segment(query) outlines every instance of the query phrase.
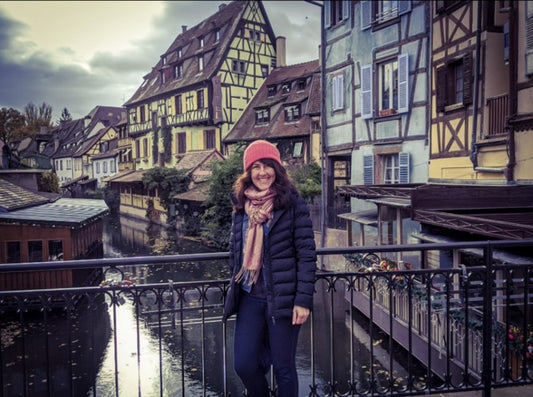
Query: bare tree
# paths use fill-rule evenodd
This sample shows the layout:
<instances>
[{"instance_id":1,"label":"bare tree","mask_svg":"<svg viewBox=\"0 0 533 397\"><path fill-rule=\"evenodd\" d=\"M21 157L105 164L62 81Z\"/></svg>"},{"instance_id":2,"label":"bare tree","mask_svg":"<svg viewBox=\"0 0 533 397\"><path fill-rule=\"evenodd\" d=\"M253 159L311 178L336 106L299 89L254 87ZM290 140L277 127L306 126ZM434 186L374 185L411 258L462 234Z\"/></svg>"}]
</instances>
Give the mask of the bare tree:
<instances>
[{"instance_id":1,"label":"bare tree","mask_svg":"<svg viewBox=\"0 0 533 397\"><path fill-rule=\"evenodd\" d=\"M32 102L29 102L24 109L26 120L27 135L33 136L39 132L42 126L49 128L53 127L52 118L52 107L44 102L38 107Z\"/></svg>"}]
</instances>

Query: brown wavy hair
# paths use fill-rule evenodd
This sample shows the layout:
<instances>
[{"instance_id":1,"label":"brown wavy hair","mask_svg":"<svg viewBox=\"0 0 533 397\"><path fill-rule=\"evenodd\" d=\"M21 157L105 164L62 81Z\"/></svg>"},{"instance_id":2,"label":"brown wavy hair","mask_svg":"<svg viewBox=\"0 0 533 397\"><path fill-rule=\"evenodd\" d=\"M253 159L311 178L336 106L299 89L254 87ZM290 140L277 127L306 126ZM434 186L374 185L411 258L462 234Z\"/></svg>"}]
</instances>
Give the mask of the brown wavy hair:
<instances>
[{"instance_id":1,"label":"brown wavy hair","mask_svg":"<svg viewBox=\"0 0 533 397\"><path fill-rule=\"evenodd\" d=\"M261 159L260 162L274 169L276 178L271 187L272 190L276 192L276 196L274 200L274 208L277 209L286 207L291 203L295 194L297 194L297 190L292 180L284 167L277 162L271 159ZM245 170L237 179L233 186L234 200L234 210L242 210L246 199L244 192L247 188L253 185L251 177L251 172Z\"/></svg>"}]
</instances>

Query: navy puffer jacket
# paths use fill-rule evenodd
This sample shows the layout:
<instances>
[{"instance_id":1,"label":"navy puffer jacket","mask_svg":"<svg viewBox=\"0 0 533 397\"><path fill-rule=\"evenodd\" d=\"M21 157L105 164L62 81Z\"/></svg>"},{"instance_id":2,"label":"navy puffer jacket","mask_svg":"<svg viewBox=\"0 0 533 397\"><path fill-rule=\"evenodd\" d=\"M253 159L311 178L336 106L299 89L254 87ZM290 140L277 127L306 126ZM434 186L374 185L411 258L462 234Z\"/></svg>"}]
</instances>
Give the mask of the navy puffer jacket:
<instances>
[{"instance_id":1,"label":"navy puffer jacket","mask_svg":"<svg viewBox=\"0 0 533 397\"><path fill-rule=\"evenodd\" d=\"M295 194L291 204L286 208L275 210L267 232L264 236L263 255L263 270L266 281L267 297L267 304L269 316L275 319L286 317L292 317L293 308L295 304L312 310L316 264L316 250L313 230L308 208L301 196ZM242 292L240 286L235 284L235 276L240 269L242 262L243 240L242 229L243 225L244 211L233 212L232 232L231 230L229 264L232 277L225 304L224 320L237 312L239 296Z\"/></svg>"}]
</instances>

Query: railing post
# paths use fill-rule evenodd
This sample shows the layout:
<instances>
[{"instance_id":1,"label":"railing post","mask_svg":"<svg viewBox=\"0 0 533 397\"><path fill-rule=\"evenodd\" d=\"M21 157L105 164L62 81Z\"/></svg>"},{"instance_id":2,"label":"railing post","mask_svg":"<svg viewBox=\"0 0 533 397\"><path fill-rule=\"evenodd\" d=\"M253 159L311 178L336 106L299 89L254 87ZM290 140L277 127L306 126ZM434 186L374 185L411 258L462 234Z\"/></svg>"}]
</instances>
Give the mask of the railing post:
<instances>
[{"instance_id":1,"label":"railing post","mask_svg":"<svg viewBox=\"0 0 533 397\"><path fill-rule=\"evenodd\" d=\"M492 369L492 332L493 316L492 305L493 283L493 268L492 247L490 241L487 241L487 245L484 249L484 256L486 269L484 282L483 311L483 364L482 381L484 386L483 391L483 397L491 397L491 391L492 377L491 373Z\"/></svg>"}]
</instances>

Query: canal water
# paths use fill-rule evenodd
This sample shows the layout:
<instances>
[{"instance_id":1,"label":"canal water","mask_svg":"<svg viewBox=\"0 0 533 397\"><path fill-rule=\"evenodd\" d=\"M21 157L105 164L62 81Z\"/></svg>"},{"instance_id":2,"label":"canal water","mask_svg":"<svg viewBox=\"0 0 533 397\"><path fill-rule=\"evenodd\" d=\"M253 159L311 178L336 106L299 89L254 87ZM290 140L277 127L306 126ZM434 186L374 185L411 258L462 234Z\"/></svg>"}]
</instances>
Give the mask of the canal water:
<instances>
[{"instance_id":1,"label":"canal water","mask_svg":"<svg viewBox=\"0 0 533 397\"><path fill-rule=\"evenodd\" d=\"M219 317L207 318L203 336L201 323L193 320L186 322L186 336L180 337L178 328L174 329L168 325L162 328L149 321L138 321L132 301L125 298L119 306L101 303L102 309L68 318L59 315L46 325L48 335L55 335L52 342L42 340L42 325L37 320L22 333L17 332L17 320L2 324L3 396L30 395L34 396L49 395L51 388L55 395L64 395L87 396L117 396L115 385L118 381L118 396L182 396L181 384L186 384L187 396L204 396L202 385L205 378L207 396L219 396L223 394L222 371L222 329ZM352 324L356 362L349 363L350 324L347 320L348 307L333 312L334 333L332 346L328 328L331 315L331 298L325 285L318 283L314 311L314 359L315 371L311 374L311 354L308 347L312 337L308 323L302 327L297 357L301 397L308 395L313 381L318 387L319 394L324 395L332 374L337 381L342 380L337 392L348 392L347 382L353 367L356 382L364 387L368 382L370 372L384 373L391 360L387 351L386 335L378 335L370 342L367 332L368 326L362 318ZM182 254L214 251L197 241L168 234L164 228L129 218L108 216L104 221L104 256L110 258L178 253ZM124 268L124 277L138 284L204 280L229 278L226 261L214 261L186 263L169 266L148 266L140 268ZM39 346L46 346L46 353L52 360L39 360L39 354L27 354L35 363L21 364L20 354L28 351L28 339L36 351L43 351ZM242 387L230 364L228 370L228 391L233 396L241 395ZM402 363L406 355L396 351L394 355L395 378L405 379L407 375ZM8 344L4 346L4 332L9 326L13 335ZM66 346L74 340L79 348L74 352L67 352ZM232 340L233 321L227 326L228 340ZM344 304L342 287L334 301ZM53 387L45 381L38 381L42 378L54 378ZM232 362L232 346L228 346L228 360ZM108 273L107 279L117 278L117 274ZM95 333L85 332L89 329L97 329ZM75 329L69 334L62 329ZM205 372L201 371L206 356ZM374 355L374 362L370 356L370 348ZM332 360L335 364L332 371L330 364ZM367 367L373 361L374 368Z\"/></svg>"}]
</instances>

